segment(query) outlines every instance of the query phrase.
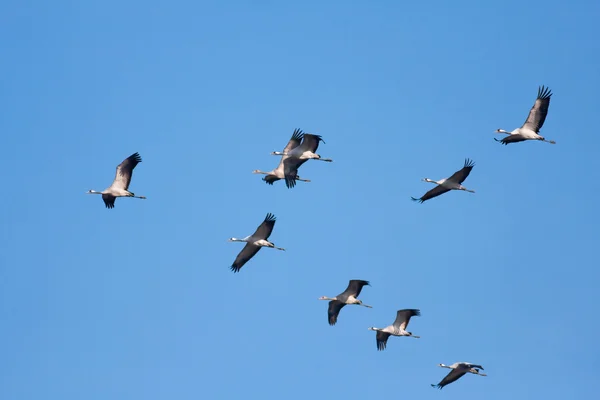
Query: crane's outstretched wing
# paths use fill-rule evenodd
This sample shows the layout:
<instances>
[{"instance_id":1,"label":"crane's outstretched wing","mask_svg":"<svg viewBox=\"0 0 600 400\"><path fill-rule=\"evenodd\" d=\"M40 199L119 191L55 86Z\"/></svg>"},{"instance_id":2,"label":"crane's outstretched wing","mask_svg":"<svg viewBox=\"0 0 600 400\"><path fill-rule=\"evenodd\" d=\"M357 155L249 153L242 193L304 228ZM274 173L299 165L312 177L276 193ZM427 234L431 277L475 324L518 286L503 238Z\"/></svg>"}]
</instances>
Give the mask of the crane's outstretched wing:
<instances>
[{"instance_id":1,"label":"crane's outstretched wing","mask_svg":"<svg viewBox=\"0 0 600 400\"><path fill-rule=\"evenodd\" d=\"M421 198L417 198L411 197L412 201L417 201L421 203L428 200L443 194L451 190L440 185L437 185L437 186L425 193Z\"/></svg>"},{"instance_id":2,"label":"crane's outstretched wing","mask_svg":"<svg viewBox=\"0 0 600 400\"><path fill-rule=\"evenodd\" d=\"M383 351L386 347L387 341L391 334L386 332L378 331L376 333L376 342L378 351Z\"/></svg>"},{"instance_id":3,"label":"crane's outstretched wing","mask_svg":"<svg viewBox=\"0 0 600 400\"><path fill-rule=\"evenodd\" d=\"M112 209L113 207L114 209L114 205L116 198L116 197L109 194L102 194L102 198L105 204L106 208Z\"/></svg>"},{"instance_id":4,"label":"crane's outstretched wing","mask_svg":"<svg viewBox=\"0 0 600 400\"><path fill-rule=\"evenodd\" d=\"M111 186L112 187L128 190L132 176L133 169L142 161L140 155L136 152L127 158L120 164L116 168L116 173L115 178Z\"/></svg>"},{"instance_id":5,"label":"crane's outstretched wing","mask_svg":"<svg viewBox=\"0 0 600 400\"><path fill-rule=\"evenodd\" d=\"M397 311L397 316L393 324L396 328L397 327L402 330L406 330L407 327L412 316L420 316L420 310L416 309L403 309Z\"/></svg>"},{"instance_id":6,"label":"crane's outstretched wing","mask_svg":"<svg viewBox=\"0 0 600 400\"><path fill-rule=\"evenodd\" d=\"M350 296L354 296L352 297L356 298L359 296L362 289L364 285L369 285L371 284L367 281L363 280L350 280L348 286L344 292L337 296L337 297L341 297L345 295Z\"/></svg>"},{"instance_id":7,"label":"crane's outstretched wing","mask_svg":"<svg viewBox=\"0 0 600 400\"><path fill-rule=\"evenodd\" d=\"M504 145L508 145L507 144L520 142L528 140L527 138L520 134L512 134L505 137L500 140L499 140L495 138L493 139L497 141Z\"/></svg>"},{"instance_id":8,"label":"crane's outstretched wing","mask_svg":"<svg viewBox=\"0 0 600 400\"><path fill-rule=\"evenodd\" d=\"M291 152L293 149L300 145L302 140L304 136L304 133L299 129L295 129L292 136L283 151L285 153Z\"/></svg>"},{"instance_id":9,"label":"crane's outstretched wing","mask_svg":"<svg viewBox=\"0 0 600 400\"><path fill-rule=\"evenodd\" d=\"M304 133L302 142L299 148L303 151L301 152L310 151L314 153L317 151L320 142L322 141L325 143L321 136L319 135L309 134L305 134Z\"/></svg>"},{"instance_id":10,"label":"crane's outstretched wing","mask_svg":"<svg viewBox=\"0 0 600 400\"><path fill-rule=\"evenodd\" d=\"M545 121L548 111L550 100L552 94L549 88L544 88L546 87L542 86L538 88L538 95L536 100L530 111L528 116L522 128L530 129L537 133L539 132L543 125Z\"/></svg>"},{"instance_id":11,"label":"crane's outstretched wing","mask_svg":"<svg viewBox=\"0 0 600 400\"><path fill-rule=\"evenodd\" d=\"M447 180L451 181L456 182L460 184L461 183L468 177L471 171L474 166L475 165L473 161L467 158L468 159L465 159L464 167L460 170L456 172Z\"/></svg>"},{"instance_id":12,"label":"crane's outstretched wing","mask_svg":"<svg viewBox=\"0 0 600 400\"><path fill-rule=\"evenodd\" d=\"M237 256L234 262L230 268L235 273L239 272L239 271L244 265L248 261L261 249L261 246L258 246L251 243L247 243L242 250Z\"/></svg>"},{"instance_id":13,"label":"crane's outstretched wing","mask_svg":"<svg viewBox=\"0 0 600 400\"><path fill-rule=\"evenodd\" d=\"M252 236L256 238L263 239L268 239L272 232L276 219L274 215L270 213L268 213L265 218L263 222L259 226Z\"/></svg>"},{"instance_id":14,"label":"crane's outstretched wing","mask_svg":"<svg viewBox=\"0 0 600 400\"><path fill-rule=\"evenodd\" d=\"M284 177L287 188L291 188L295 187L298 175L298 171L299 167L307 161L307 159L301 160L293 157L289 157L284 160L283 159Z\"/></svg>"},{"instance_id":15,"label":"crane's outstretched wing","mask_svg":"<svg viewBox=\"0 0 600 400\"><path fill-rule=\"evenodd\" d=\"M336 300L333 300L329 302L328 313L328 321L331 326L335 325L337 321L338 315L340 311L346 304L340 301Z\"/></svg>"},{"instance_id":16,"label":"crane's outstretched wing","mask_svg":"<svg viewBox=\"0 0 600 400\"><path fill-rule=\"evenodd\" d=\"M273 183L281 179L276 176L277 175L266 175L263 179L267 184L272 185L273 185Z\"/></svg>"},{"instance_id":17,"label":"crane's outstretched wing","mask_svg":"<svg viewBox=\"0 0 600 400\"><path fill-rule=\"evenodd\" d=\"M452 369L437 385L434 384L430 385L439 389L441 389L445 386L456 381L457 380L467 373L467 371L462 369L456 368Z\"/></svg>"}]
</instances>

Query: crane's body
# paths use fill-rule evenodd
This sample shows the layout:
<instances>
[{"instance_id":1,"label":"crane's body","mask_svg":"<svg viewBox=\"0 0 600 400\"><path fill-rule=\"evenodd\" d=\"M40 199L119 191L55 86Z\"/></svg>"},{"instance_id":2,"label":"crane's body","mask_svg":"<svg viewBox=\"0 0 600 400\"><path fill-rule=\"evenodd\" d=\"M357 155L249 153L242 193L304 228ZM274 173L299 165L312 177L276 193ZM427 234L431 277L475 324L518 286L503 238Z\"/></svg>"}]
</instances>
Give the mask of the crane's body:
<instances>
[{"instance_id":1,"label":"crane's body","mask_svg":"<svg viewBox=\"0 0 600 400\"><path fill-rule=\"evenodd\" d=\"M114 208L114 204L117 197L132 197L142 199L146 199L146 196L138 196L128 190L131 181L133 170L142 160L138 152L136 152L127 158L120 164L116 168L116 174L111 186L100 192L99 191L89 190L87 194L101 194L106 207L110 209Z\"/></svg>"},{"instance_id":2,"label":"crane's body","mask_svg":"<svg viewBox=\"0 0 600 400\"><path fill-rule=\"evenodd\" d=\"M537 140L553 144L557 143L552 140L547 140L542 136L539 133L545 121L547 115L552 94L549 88L542 86L538 88L538 95L533 105L525 122L521 127L509 132L502 129L498 129L494 132L509 135L501 140L493 138L497 141L505 145L530 140Z\"/></svg>"},{"instance_id":3,"label":"crane's body","mask_svg":"<svg viewBox=\"0 0 600 400\"><path fill-rule=\"evenodd\" d=\"M360 305L369 308L373 307L365 304L364 305L358 297L364 285L370 285L369 281L361 280L350 280L348 286L344 292L332 298L325 296L320 297L319 300L329 300L328 315L328 321L331 326L335 325L340 311L345 305Z\"/></svg>"},{"instance_id":4,"label":"crane's body","mask_svg":"<svg viewBox=\"0 0 600 400\"><path fill-rule=\"evenodd\" d=\"M286 249L278 247L273 243L268 240L268 239L272 232L276 219L274 215L269 212L261 224L253 234L242 238L237 238L233 237L228 240L231 242L244 242L246 243L245 247L241 250L236 259L230 268L234 272L239 272L243 265L251 259L262 247L266 247L284 251Z\"/></svg>"},{"instance_id":5,"label":"crane's body","mask_svg":"<svg viewBox=\"0 0 600 400\"><path fill-rule=\"evenodd\" d=\"M454 382L466 374L470 373L481 376L488 376L485 374L480 372L479 370L485 370L481 365L465 362L458 362L451 365L438 364L439 367L451 369L452 371L445 376L438 384L431 384L431 386L436 388L441 389L447 385Z\"/></svg>"},{"instance_id":6,"label":"crane's body","mask_svg":"<svg viewBox=\"0 0 600 400\"><path fill-rule=\"evenodd\" d=\"M282 153L275 151L270 154L283 156L281 162L283 164L284 176L285 181L288 188L294 187L295 185L298 170L307 160L314 159L327 162L332 162L333 160L322 157L316 153L320 142L324 139L319 135L307 134L303 133L300 129L296 129L290 141Z\"/></svg>"},{"instance_id":7,"label":"crane's body","mask_svg":"<svg viewBox=\"0 0 600 400\"><path fill-rule=\"evenodd\" d=\"M296 129L283 151L281 159L278 165L274 170L267 172L259 170L254 170L253 174L262 174L266 175L263 179L266 183L271 185L275 182L282 179L286 179L286 166L287 168L287 174L289 178L286 182L288 188L291 188L295 186L295 181L311 182L309 179L303 179L298 176L298 169L301 164L298 162L285 163L291 156L287 154L300 145L303 136L302 131Z\"/></svg>"},{"instance_id":8,"label":"crane's body","mask_svg":"<svg viewBox=\"0 0 600 400\"><path fill-rule=\"evenodd\" d=\"M436 181L428 178L423 178L422 181L436 184L436 187L430 190L420 198L410 197L414 201L423 202L452 190L460 190L475 193L474 191L466 188L461 184L466 180L475 164L474 164L472 160L466 159L463 167L461 170L457 171L450 177Z\"/></svg>"},{"instance_id":9,"label":"crane's body","mask_svg":"<svg viewBox=\"0 0 600 400\"><path fill-rule=\"evenodd\" d=\"M367 329L377 332L376 339L377 349L381 351L386 348L388 338L391 336L407 336L415 338L420 338L420 336L413 335L412 332L405 331L410 321L411 317L421 315L420 310L416 309L403 309L397 311L397 315L395 320L392 325L382 328L371 327Z\"/></svg>"}]
</instances>

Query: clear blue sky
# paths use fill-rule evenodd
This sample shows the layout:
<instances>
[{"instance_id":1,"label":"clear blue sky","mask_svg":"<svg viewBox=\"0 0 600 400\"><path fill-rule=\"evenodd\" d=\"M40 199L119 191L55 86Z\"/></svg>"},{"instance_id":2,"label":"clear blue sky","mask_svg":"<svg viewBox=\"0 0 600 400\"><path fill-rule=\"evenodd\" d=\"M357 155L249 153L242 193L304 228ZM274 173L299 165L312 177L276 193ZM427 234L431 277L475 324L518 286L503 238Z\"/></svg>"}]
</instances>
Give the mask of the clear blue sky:
<instances>
[{"instance_id":1,"label":"clear blue sky","mask_svg":"<svg viewBox=\"0 0 600 400\"><path fill-rule=\"evenodd\" d=\"M2 193L0 212L0 398L8 400L205 399L318 399L396 397L419 399L593 398L599 372L598 323L598 187L594 183L600 167L598 132L594 128L600 84L599 3L592 1L453 1L405 2L307 1L303 2L247 1L108 1L96 2L11 1L0 6L2 48L0 106ZM307 162L300 175L313 181L288 190L281 181L270 187L250 171L274 169L279 159L268 153L283 148L295 127L325 137L318 152L335 163ZM555 92L542 134L558 144L531 142L502 146L493 140L497 128L512 130L523 123L542 83ZM112 182L116 165L136 150L143 157L129 189L148 200L118 199L114 210L106 210L99 196L84 195L88 189L102 190ZM278 217L271 239L288 252L264 249L236 275L228 269L243 245L225 240L251 234L269 211ZM465 185L477 193L449 193L420 205L409 200L432 187L420 178L443 179L461 167L466 156L477 162ZM360 297L375 308L345 307L335 328L327 325L327 303L316 299L343 292L349 279L371 280ZM399 308L420 308L423 316L411 320L410 330L422 339L390 338L386 351L376 352L375 334L366 328L391 324ZM429 387L448 372L435 365L458 361L482 363L489 377L467 376L440 392Z\"/></svg>"}]
</instances>

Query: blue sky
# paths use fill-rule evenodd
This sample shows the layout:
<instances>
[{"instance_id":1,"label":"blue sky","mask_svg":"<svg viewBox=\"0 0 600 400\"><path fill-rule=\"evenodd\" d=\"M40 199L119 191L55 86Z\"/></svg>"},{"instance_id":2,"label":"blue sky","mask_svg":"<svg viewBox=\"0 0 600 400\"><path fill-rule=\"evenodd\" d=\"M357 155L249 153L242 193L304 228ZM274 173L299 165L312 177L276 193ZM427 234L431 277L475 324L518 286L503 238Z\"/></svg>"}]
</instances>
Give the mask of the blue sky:
<instances>
[{"instance_id":1,"label":"blue sky","mask_svg":"<svg viewBox=\"0 0 600 400\"><path fill-rule=\"evenodd\" d=\"M3 172L0 250L0 399L288 399L398 396L417 399L591 398L598 374L597 311L599 300L597 189L593 182L599 169L596 95L600 86L599 3L590 1L414 2L276 1L107 1L99 2L8 2L0 6L2 139L0 167ZM270 187L250 171L274 169L279 159L268 153L283 148L295 127L324 136L319 152L334 163L306 162L299 175L312 180L289 191L281 181ZM554 92L542 134L558 144L527 142L502 147L493 140L495 128L514 129L523 123L542 83ZM269 211L278 217L271 239L287 252L264 249L236 275L228 269L243 245L226 239L251 234ZM142 156L129 189L149 199L117 199L115 210L106 210L99 196L85 196L87 189L103 190L112 181L116 165L136 150ZM420 178L442 179L460 168L467 156L477 163L465 185L477 193L449 193L420 205L409 200L432 188ZM422 309L409 328L422 339L390 338L386 351L378 352L369 326L387 326L401 307ZM346 306L334 328L327 325L327 303L316 299L343 292L349 279L370 280L360 297L374 309ZM482 363L489 377L467 376L440 392L429 387L448 372L435 365L458 361Z\"/></svg>"}]
</instances>

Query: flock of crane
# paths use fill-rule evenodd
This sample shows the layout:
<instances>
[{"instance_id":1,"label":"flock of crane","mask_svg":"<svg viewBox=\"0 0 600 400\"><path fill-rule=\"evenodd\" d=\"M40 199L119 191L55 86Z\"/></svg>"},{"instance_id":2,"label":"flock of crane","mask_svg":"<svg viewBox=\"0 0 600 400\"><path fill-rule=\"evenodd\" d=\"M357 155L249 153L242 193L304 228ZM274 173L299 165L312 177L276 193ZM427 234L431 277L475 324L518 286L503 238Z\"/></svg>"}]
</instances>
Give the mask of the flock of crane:
<instances>
[{"instance_id":1,"label":"flock of crane","mask_svg":"<svg viewBox=\"0 0 600 400\"><path fill-rule=\"evenodd\" d=\"M254 170L253 173L267 175L262 179L270 185L279 180L284 180L287 188L295 187L296 181L311 182L298 176L298 170L307 160L334 161L316 154L320 141L324 141L320 135L308 134L296 129L282 152L271 152L272 155L282 156L277 168L269 172ZM552 93L542 85L538 90L538 96L524 124L511 132L499 129L495 132L508 135L501 140L493 139L505 145L530 140L536 140L556 144L551 140L547 140L539 134L546 118ZM269 212L254 233L243 238L229 238L230 242L245 242L246 244L237 256L230 268L236 274L263 246L279 250L285 250L268 240L273 230L276 220L275 216ZM143 199L147 197L136 195L128 190L131 181L133 169L142 161L137 151L117 166L115 179L109 187L101 192L89 190L87 194L101 194L106 208L114 208L116 197L133 197ZM452 190L459 190L475 193L462 185L474 167L472 160L466 159L463 167L448 178L436 181L425 177L423 181L437 185L419 198L412 197L413 200L421 203ZM362 288L370 282L363 280L350 280L348 286L344 292L332 298L324 296L318 300L329 300L328 321L331 326L335 325L340 311L347 305L357 305L372 308L358 299ZM376 332L376 344L378 350L385 350L389 336L402 336L419 338L406 330L411 318L420 315L420 309L403 309L397 311L396 318L392 324L384 328L369 327L368 329ZM458 362L451 365L439 364L439 367L452 369L439 383L430 385L440 389L469 373L487 376L479 371L484 369L481 365L465 362Z\"/></svg>"}]
</instances>

